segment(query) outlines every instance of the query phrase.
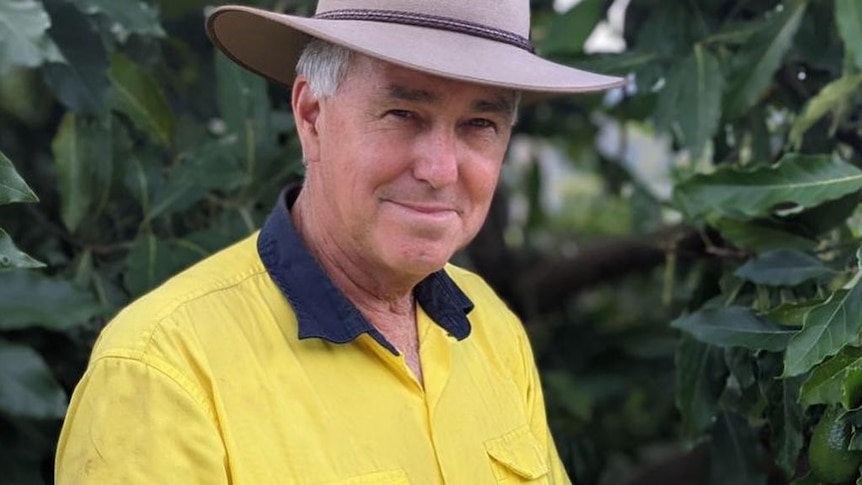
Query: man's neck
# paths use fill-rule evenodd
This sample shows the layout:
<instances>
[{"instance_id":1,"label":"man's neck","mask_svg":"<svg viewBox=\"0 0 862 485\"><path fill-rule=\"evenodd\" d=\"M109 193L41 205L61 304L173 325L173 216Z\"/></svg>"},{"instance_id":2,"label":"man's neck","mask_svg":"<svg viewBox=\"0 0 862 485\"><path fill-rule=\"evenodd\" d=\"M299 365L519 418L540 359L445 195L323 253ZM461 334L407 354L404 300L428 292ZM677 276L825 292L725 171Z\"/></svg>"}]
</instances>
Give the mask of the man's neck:
<instances>
[{"instance_id":1,"label":"man's neck","mask_svg":"<svg viewBox=\"0 0 862 485\"><path fill-rule=\"evenodd\" d=\"M323 225L308 223L315 220L314 208L301 191L290 212L291 219L300 237L336 287L350 300L372 325L380 331L388 341L402 353L418 381L422 383L422 374L418 356L418 340L416 324L416 305L413 290L422 279L405 275L392 275L386 271L369 269L370 264L358 258L352 248L344 247L336 237L323 231Z\"/></svg>"},{"instance_id":2,"label":"man's neck","mask_svg":"<svg viewBox=\"0 0 862 485\"><path fill-rule=\"evenodd\" d=\"M316 216L314 207L301 191L290 211L290 215L295 228L308 249L332 281L345 295L352 302L360 308L382 313L407 314L413 310L413 290L422 278L413 275L393 274L383 268L376 268L373 263L362 259L353 248L341 241L341 235L330 234L324 225L311 223L320 218Z\"/></svg>"}]
</instances>

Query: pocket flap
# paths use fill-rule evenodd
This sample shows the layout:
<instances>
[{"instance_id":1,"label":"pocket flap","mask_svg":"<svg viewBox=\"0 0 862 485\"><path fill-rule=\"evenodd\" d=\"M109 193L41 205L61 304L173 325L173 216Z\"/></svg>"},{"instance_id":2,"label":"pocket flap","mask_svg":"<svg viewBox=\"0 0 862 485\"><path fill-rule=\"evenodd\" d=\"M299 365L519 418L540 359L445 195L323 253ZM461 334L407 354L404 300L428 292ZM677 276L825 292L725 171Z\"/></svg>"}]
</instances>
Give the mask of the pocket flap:
<instances>
[{"instance_id":1,"label":"pocket flap","mask_svg":"<svg viewBox=\"0 0 862 485\"><path fill-rule=\"evenodd\" d=\"M535 479L547 474L549 470L546 456L538 442L528 427L524 426L513 431L501 437L486 441L485 446L487 453L499 464L521 477L529 479Z\"/></svg>"}]
</instances>

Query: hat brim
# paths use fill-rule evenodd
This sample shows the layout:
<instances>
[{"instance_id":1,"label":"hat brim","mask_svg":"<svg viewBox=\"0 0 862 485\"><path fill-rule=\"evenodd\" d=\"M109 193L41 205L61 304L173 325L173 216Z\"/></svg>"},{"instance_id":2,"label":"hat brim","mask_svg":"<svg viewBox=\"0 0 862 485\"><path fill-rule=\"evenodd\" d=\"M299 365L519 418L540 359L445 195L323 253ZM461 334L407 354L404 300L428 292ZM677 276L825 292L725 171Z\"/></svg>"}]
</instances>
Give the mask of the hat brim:
<instances>
[{"instance_id":1,"label":"hat brim","mask_svg":"<svg viewBox=\"0 0 862 485\"><path fill-rule=\"evenodd\" d=\"M602 75L569 67L543 59L523 49L504 43L459 33L424 27L354 20L326 20L293 16L242 6L224 6L214 10L207 19L206 26L208 34L215 45L234 61L248 69L274 81L290 86L295 76L295 66L304 45L313 37L341 45L363 54L405 67L452 79L534 93L557 94L599 91L621 86L626 83L623 78Z\"/></svg>"}]
</instances>

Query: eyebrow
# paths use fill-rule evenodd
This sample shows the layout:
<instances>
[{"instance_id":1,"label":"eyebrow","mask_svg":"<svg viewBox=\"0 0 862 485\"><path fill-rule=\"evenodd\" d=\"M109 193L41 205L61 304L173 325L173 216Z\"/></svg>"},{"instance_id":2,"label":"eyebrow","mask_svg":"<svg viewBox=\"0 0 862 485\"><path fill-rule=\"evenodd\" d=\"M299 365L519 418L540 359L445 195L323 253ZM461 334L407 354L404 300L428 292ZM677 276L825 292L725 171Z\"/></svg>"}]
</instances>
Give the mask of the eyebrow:
<instances>
[{"instance_id":1,"label":"eyebrow","mask_svg":"<svg viewBox=\"0 0 862 485\"><path fill-rule=\"evenodd\" d=\"M429 104L433 104L439 102L441 97L437 94L427 90L410 88L397 84L392 84L388 86L388 97L398 100ZM514 100L502 95L498 95L490 99L479 99L474 102L472 107L474 111L484 113L495 113L513 117L515 111Z\"/></svg>"},{"instance_id":2,"label":"eyebrow","mask_svg":"<svg viewBox=\"0 0 862 485\"><path fill-rule=\"evenodd\" d=\"M399 100L431 104L438 102L440 98L439 95L426 90L408 88L404 86L396 84L393 84L388 87L388 93L391 98Z\"/></svg>"}]
</instances>

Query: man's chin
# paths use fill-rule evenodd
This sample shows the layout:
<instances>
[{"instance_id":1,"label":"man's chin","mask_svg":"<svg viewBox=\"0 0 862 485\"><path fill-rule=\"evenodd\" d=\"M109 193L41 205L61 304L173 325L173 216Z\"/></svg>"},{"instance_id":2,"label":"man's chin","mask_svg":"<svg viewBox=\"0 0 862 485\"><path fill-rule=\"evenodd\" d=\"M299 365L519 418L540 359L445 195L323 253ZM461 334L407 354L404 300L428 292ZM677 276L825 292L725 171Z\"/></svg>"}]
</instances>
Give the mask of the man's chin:
<instances>
[{"instance_id":1,"label":"man's chin","mask_svg":"<svg viewBox=\"0 0 862 485\"><path fill-rule=\"evenodd\" d=\"M387 257L390 267L397 271L401 271L407 274L423 277L440 270L445 266L454 253L454 250L450 249L434 248L435 249L411 247L391 253L391 257Z\"/></svg>"}]
</instances>

